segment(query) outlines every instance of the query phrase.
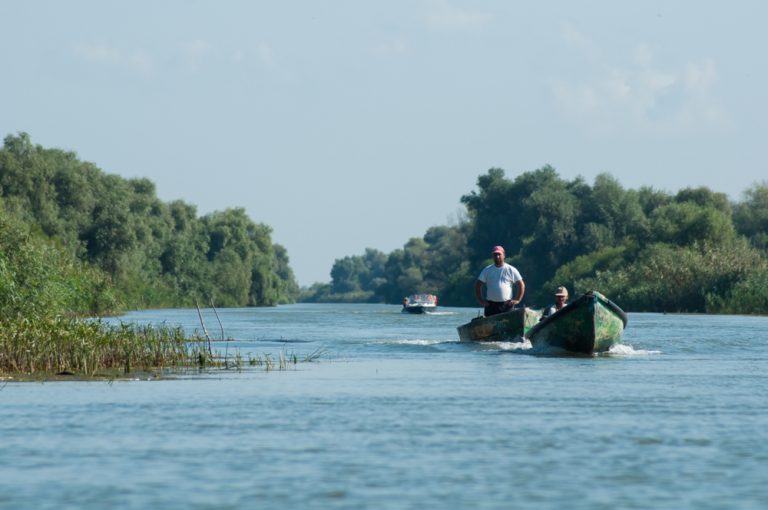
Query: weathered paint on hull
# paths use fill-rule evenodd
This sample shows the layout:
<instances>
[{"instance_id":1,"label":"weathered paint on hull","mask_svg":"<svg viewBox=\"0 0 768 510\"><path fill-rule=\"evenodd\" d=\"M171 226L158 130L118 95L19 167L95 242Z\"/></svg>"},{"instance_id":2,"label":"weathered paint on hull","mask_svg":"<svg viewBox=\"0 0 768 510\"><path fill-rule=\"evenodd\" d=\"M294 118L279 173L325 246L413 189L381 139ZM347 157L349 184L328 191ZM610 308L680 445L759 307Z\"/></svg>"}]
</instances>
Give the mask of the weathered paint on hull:
<instances>
[{"instance_id":1,"label":"weathered paint on hull","mask_svg":"<svg viewBox=\"0 0 768 510\"><path fill-rule=\"evenodd\" d=\"M517 337L523 337L530 328L538 322L541 316L541 312L528 308L521 308L488 317L478 317L457 328L460 340L465 341L500 341L511 340Z\"/></svg>"},{"instance_id":2,"label":"weathered paint on hull","mask_svg":"<svg viewBox=\"0 0 768 510\"><path fill-rule=\"evenodd\" d=\"M549 317L545 318L530 330L527 335L534 347L540 343L578 353L590 354L606 351L616 343L620 343L627 320L626 315L620 308L598 292L591 291L578 298L561 310Z\"/></svg>"}]
</instances>

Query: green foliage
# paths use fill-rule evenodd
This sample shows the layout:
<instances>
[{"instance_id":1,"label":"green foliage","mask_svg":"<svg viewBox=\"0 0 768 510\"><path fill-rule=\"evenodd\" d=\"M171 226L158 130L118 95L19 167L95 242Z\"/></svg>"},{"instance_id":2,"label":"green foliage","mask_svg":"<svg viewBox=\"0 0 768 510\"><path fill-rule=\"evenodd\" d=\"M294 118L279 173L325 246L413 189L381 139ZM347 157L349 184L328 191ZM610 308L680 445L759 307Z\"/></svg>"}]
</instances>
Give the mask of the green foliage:
<instances>
[{"instance_id":1,"label":"green foliage","mask_svg":"<svg viewBox=\"0 0 768 510\"><path fill-rule=\"evenodd\" d=\"M576 291L582 292L592 289L599 289L628 309L635 311L674 312L712 312L727 308L725 297L730 295L740 282L744 280L758 268L765 265L762 254L750 247L743 239L728 245L695 244L681 247L662 243L653 244L642 250L632 264L610 270L597 272L593 275L575 281Z\"/></svg>"},{"instance_id":2,"label":"green foliage","mask_svg":"<svg viewBox=\"0 0 768 510\"><path fill-rule=\"evenodd\" d=\"M763 264L747 274L743 278L734 284L728 295L723 296L712 294L708 295L707 309L712 312L725 313L754 314L768 314L768 265Z\"/></svg>"},{"instance_id":3,"label":"green foliage","mask_svg":"<svg viewBox=\"0 0 768 510\"><path fill-rule=\"evenodd\" d=\"M584 287L581 283L584 279L600 274L612 274L621 270L635 247L631 245L622 245L618 246L607 246L585 255L579 256L559 268L554 275L544 286L550 296L556 287L564 286L584 292L592 289L578 287Z\"/></svg>"},{"instance_id":4,"label":"green foliage","mask_svg":"<svg viewBox=\"0 0 768 510\"><path fill-rule=\"evenodd\" d=\"M279 290L278 294L280 298L279 304L286 304L295 302L299 296L300 290L295 278L292 268L290 266L290 260L286 248L279 244L273 244L274 258L274 272L277 277L277 282L279 286Z\"/></svg>"},{"instance_id":5,"label":"green foliage","mask_svg":"<svg viewBox=\"0 0 768 510\"><path fill-rule=\"evenodd\" d=\"M3 317L40 317L58 313L66 314L101 313L114 309L118 304L105 274L99 270L73 259L68 252L42 234L31 230L29 226L0 207L0 309Z\"/></svg>"},{"instance_id":6,"label":"green foliage","mask_svg":"<svg viewBox=\"0 0 768 510\"><path fill-rule=\"evenodd\" d=\"M441 303L456 306L476 306L475 296L472 290L477 277L475 269L471 267L468 260L459 265L455 272L451 273L448 278L445 285L438 291L439 295L439 299Z\"/></svg>"},{"instance_id":7,"label":"green foliage","mask_svg":"<svg viewBox=\"0 0 768 510\"><path fill-rule=\"evenodd\" d=\"M74 153L32 145L27 133L6 136L0 155L0 193L4 214L29 230L39 232L40 239L51 239L58 248L56 257L48 256L51 267L40 266L41 276L17 273L30 283L50 279L44 272L49 271L62 275L60 283L54 278L48 288L40 285L25 296L38 301L36 308L54 307L60 313L96 313L118 304L133 308L168 306L190 306L199 301L225 306L260 306L291 302L298 296L298 289L285 249L272 244L270 227L249 220L243 209L230 209L198 218L194 207L180 201L165 203L157 198L154 184L146 179L126 179L104 173L92 164L79 161ZM46 292L57 297L61 294L50 290L56 285L75 288L81 280L85 294L94 289L90 297L81 295L76 301L48 298ZM89 275L100 275L100 283L91 283Z\"/></svg>"},{"instance_id":8,"label":"green foliage","mask_svg":"<svg viewBox=\"0 0 768 510\"><path fill-rule=\"evenodd\" d=\"M499 244L504 245L508 255L513 256L521 251L525 245L531 241L535 233L545 231L548 225L558 225L559 231L550 235L562 240L568 237L568 204L560 204L557 199L563 197L563 185L553 167L546 166L541 169L519 175L513 183L505 179L503 170L496 168L490 169L486 175L481 175L477 181L479 191L462 196L461 201L467 208L472 227L468 233L470 262L475 266L480 266L488 260L490 247ZM555 209L558 215L554 218L541 217Z\"/></svg>"},{"instance_id":9,"label":"green foliage","mask_svg":"<svg viewBox=\"0 0 768 510\"><path fill-rule=\"evenodd\" d=\"M714 192L705 187L687 188L678 191L675 197L675 201L679 203L693 203L702 207L719 211L725 215L730 217L732 213L732 208L726 194L722 193Z\"/></svg>"},{"instance_id":10,"label":"green foliage","mask_svg":"<svg viewBox=\"0 0 768 510\"><path fill-rule=\"evenodd\" d=\"M200 289L203 295L224 306L261 305L275 305L282 301L281 290L286 287L280 285L276 270L279 266L271 241L271 230L267 225L253 223L242 208L236 208L214 213L206 216L202 219L208 247L207 258L210 264L210 277L205 287Z\"/></svg>"},{"instance_id":11,"label":"green foliage","mask_svg":"<svg viewBox=\"0 0 768 510\"><path fill-rule=\"evenodd\" d=\"M445 282L456 281L455 275L462 267L466 267L466 223L456 227L443 226L430 228L423 238L411 238L403 247L387 255L377 250L367 249L363 256L349 256L335 261L331 274L333 280L331 284L317 284L302 292L300 300L308 302L388 302L401 303L404 296L415 293L434 293L441 288L445 289Z\"/></svg>"},{"instance_id":12,"label":"green foliage","mask_svg":"<svg viewBox=\"0 0 768 510\"><path fill-rule=\"evenodd\" d=\"M33 145L26 133L6 137L0 158L0 309L6 316L21 317L100 313L119 307L182 306L214 302L217 306L272 305L300 300L400 303L403 296L416 292L438 294L443 305L475 306L472 288L479 270L488 263L490 246L505 245L509 261L518 267L526 280L526 304L548 303L552 288L564 284L576 292L598 289L629 310L768 313L764 293L768 242L768 184L760 184L745 192L743 203L731 203L724 194L704 188L686 188L673 195L646 187L627 191L609 174L599 174L591 186L582 179L563 180L551 165L507 179L503 170L495 167L477 178L477 189L460 198L468 214L457 226L433 226L420 238L414 238L387 255L374 249L336 260L331 270L331 282L299 291L284 247L272 244L270 227L249 220L243 209L229 209L198 218L195 207L180 201L165 203L157 198L154 184L146 179L126 179L106 174L90 163L80 161L74 153Z\"/></svg>"},{"instance_id":13,"label":"green foliage","mask_svg":"<svg viewBox=\"0 0 768 510\"><path fill-rule=\"evenodd\" d=\"M503 170L495 167L477 178L477 188L460 199L466 207L468 219L455 227L431 227L421 239L416 238L385 256L383 278L375 286L364 283L364 276L374 271L374 265L362 257L351 256L337 261L332 272L332 284L306 290L301 299L350 300L354 295L366 300L399 304L403 296L417 291L437 294L444 305L476 306L472 289L478 273L490 260L490 247L499 244L505 246L509 262L519 268L526 282L526 303L535 307L550 302L552 289L565 284L575 293L599 289L629 311L665 311L768 313L764 288L768 242L768 185L759 185L748 191L742 204L731 204L725 195L705 188L686 188L673 195L647 187L627 191L609 174L599 174L591 186L579 178L569 181L561 179L553 167L548 166L507 179ZM375 272L379 275L382 257L377 258Z\"/></svg>"},{"instance_id":14,"label":"green foliage","mask_svg":"<svg viewBox=\"0 0 768 510\"><path fill-rule=\"evenodd\" d=\"M361 280L365 278L369 271L364 261L363 257L348 257L338 260L336 260L331 270L332 284L331 291L335 293L349 293L361 291L362 284Z\"/></svg>"},{"instance_id":15,"label":"green foliage","mask_svg":"<svg viewBox=\"0 0 768 510\"><path fill-rule=\"evenodd\" d=\"M744 201L736 205L734 212L734 224L738 233L747 237L752 243L756 247L763 250L768 250L768 182L763 182L744 192Z\"/></svg>"},{"instance_id":16,"label":"green foliage","mask_svg":"<svg viewBox=\"0 0 768 510\"><path fill-rule=\"evenodd\" d=\"M717 209L710 208L689 202L671 204L659 207L651 214L651 228L654 240L680 246L685 246L697 242L705 242L717 244L731 242L735 237L735 232L732 221L728 215Z\"/></svg>"}]
</instances>

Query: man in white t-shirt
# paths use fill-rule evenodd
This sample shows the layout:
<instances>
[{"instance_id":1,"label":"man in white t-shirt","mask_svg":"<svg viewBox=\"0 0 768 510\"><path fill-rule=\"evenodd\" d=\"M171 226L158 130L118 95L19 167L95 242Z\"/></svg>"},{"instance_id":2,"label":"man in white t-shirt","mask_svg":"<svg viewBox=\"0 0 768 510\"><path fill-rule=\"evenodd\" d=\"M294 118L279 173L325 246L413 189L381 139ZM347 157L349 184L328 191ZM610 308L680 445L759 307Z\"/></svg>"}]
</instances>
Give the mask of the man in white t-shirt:
<instances>
[{"instance_id":1,"label":"man in white t-shirt","mask_svg":"<svg viewBox=\"0 0 768 510\"><path fill-rule=\"evenodd\" d=\"M475 294L478 301L484 308L484 313L486 317L510 310L522 301L525 290L525 284L518 270L505 262L505 252L503 246L495 246L492 251L494 263L489 265L482 270L475 284ZM513 284L517 291L513 293ZM485 287L485 296L483 296L483 287Z\"/></svg>"}]
</instances>

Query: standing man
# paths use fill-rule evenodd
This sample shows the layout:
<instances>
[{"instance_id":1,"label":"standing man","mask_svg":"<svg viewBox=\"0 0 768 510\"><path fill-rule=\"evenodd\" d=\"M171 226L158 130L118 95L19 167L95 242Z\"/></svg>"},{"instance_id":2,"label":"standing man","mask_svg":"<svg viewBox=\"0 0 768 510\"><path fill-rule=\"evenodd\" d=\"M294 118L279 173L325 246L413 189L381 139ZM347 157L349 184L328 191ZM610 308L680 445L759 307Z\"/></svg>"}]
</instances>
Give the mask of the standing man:
<instances>
[{"instance_id":1,"label":"standing man","mask_svg":"<svg viewBox=\"0 0 768 510\"><path fill-rule=\"evenodd\" d=\"M508 311L521 302L525 291L525 284L518 270L505 262L505 252L503 246L495 246L492 251L494 263L489 265L482 270L475 284L475 294L478 301L484 308L484 315L487 317ZM513 292L513 284L516 288L516 293ZM485 298L482 290L485 285Z\"/></svg>"}]
</instances>

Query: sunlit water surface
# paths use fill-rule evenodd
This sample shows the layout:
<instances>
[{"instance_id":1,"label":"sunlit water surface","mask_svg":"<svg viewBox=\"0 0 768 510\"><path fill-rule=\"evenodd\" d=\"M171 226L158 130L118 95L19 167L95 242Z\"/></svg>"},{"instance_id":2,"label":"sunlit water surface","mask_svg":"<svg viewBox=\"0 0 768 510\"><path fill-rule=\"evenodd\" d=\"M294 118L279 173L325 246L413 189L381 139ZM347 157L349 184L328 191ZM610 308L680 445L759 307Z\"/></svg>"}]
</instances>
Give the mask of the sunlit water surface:
<instances>
[{"instance_id":1,"label":"sunlit water surface","mask_svg":"<svg viewBox=\"0 0 768 510\"><path fill-rule=\"evenodd\" d=\"M217 350L231 358L275 360L271 372L262 366L171 375L161 380L26 383L0 382L0 509L374 508L378 509L573 508L766 509L768 502L768 317L631 314L624 346L607 355L586 358L533 355L529 344L509 342L482 344L459 343L455 328L477 314L477 309L441 308L439 313L420 316L402 314L396 305L293 305L270 308L204 311L204 322ZM184 326L188 331L203 331L196 310L160 310L130 313L116 320ZM277 370L281 358L290 361L285 370Z\"/></svg>"}]
</instances>

